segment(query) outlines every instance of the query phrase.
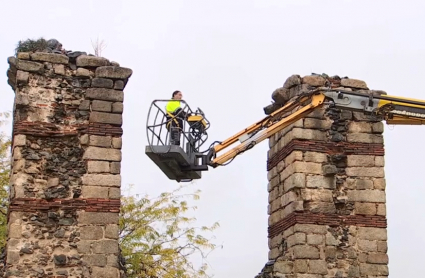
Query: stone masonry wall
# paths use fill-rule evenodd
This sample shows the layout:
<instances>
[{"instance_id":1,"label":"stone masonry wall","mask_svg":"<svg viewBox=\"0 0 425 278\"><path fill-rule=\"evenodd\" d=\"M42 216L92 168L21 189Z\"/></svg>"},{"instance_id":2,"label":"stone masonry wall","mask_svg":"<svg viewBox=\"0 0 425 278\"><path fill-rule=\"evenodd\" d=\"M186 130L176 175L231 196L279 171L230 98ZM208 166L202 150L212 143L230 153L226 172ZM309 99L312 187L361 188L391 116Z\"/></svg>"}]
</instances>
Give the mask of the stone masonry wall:
<instances>
[{"instance_id":1,"label":"stone masonry wall","mask_svg":"<svg viewBox=\"0 0 425 278\"><path fill-rule=\"evenodd\" d=\"M120 169L122 138L122 118L124 95L123 89L132 73L131 69L122 67L102 57L89 56L82 52L74 52L68 55L42 52L28 53L21 52L9 59L8 82L16 93L13 116L13 164L10 186L10 205L8 213L8 236L5 267L6 277L120 277L119 248L118 244L121 176Z\"/></svg>"},{"instance_id":2,"label":"stone masonry wall","mask_svg":"<svg viewBox=\"0 0 425 278\"><path fill-rule=\"evenodd\" d=\"M383 123L359 112L341 111L331 108L320 108L269 139L270 149L268 155L269 226L268 230L269 246L269 261L257 278L319 278L342 277L382 278L388 276L385 179L384 166ZM346 90L369 90L365 82L353 79L313 75L302 77L295 75L286 80L285 85L274 92L273 97L278 102L280 97L288 99L307 90L320 87L342 87Z\"/></svg>"}]
</instances>

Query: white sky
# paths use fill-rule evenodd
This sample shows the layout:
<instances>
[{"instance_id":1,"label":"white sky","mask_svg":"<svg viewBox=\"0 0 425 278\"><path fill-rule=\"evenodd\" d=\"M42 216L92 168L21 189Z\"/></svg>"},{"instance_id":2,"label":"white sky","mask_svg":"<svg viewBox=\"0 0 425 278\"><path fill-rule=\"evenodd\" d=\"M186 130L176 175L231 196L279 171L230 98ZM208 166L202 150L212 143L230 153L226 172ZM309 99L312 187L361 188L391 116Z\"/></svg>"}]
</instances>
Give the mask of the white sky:
<instances>
[{"instance_id":1,"label":"white sky","mask_svg":"<svg viewBox=\"0 0 425 278\"><path fill-rule=\"evenodd\" d=\"M108 43L103 56L135 71L125 90L122 185L135 184L137 192L153 195L176 187L177 183L168 180L143 152L146 142L145 122L150 102L157 98L168 98L172 91L179 89L192 107L202 107L211 122L210 141L223 140L263 117L263 107L271 102L271 91L281 86L287 77L293 74L307 75L313 72L344 76L365 80L371 89L383 89L392 95L425 99L422 83L425 75L425 40L422 34L425 23L425 1L317 1L297 0L183 1L179 0L165 1L36 1L22 0L18 2L3 0L0 4L0 42L1 72L0 89L2 96L0 111L12 110L14 95L6 80L7 57L13 55L16 43L21 39L44 37L59 39L66 49L91 52L91 39L102 38ZM209 261L217 278L240 277L254 277L267 261L267 178L266 165L268 142L263 143L225 167L210 170L194 185L203 191L196 216L203 225L219 221L222 227L216 232L217 242L224 244L224 248L216 251L210 256ZM390 269L390 277L417 277L425 271L422 255L425 247L423 215L425 211L424 195L423 164L425 128L421 126L385 127L388 224Z\"/></svg>"}]
</instances>

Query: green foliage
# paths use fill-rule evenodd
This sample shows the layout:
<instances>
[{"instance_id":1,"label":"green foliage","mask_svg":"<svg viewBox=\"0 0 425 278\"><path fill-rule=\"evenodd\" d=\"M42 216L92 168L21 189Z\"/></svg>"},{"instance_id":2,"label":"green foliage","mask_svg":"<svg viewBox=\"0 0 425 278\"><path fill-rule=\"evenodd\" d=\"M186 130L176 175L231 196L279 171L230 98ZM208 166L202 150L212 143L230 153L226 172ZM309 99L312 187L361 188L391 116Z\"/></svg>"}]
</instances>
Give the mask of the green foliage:
<instances>
[{"instance_id":1,"label":"green foliage","mask_svg":"<svg viewBox=\"0 0 425 278\"><path fill-rule=\"evenodd\" d=\"M6 243L7 219L6 212L7 214L8 198L9 177L10 169L10 151L11 139L3 133L0 133L0 248L4 247ZM10 115L7 113L0 113L0 126L1 126L7 123L7 119Z\"/></svg>"},{"instance_id":2,"label":"green foliage","mask_svg":"<svg viewBox=\"0 0 425 278\"><path fill-rule=\"evenodd\" d=\"M185 216L189 209L196 210L195 206L189 207L186 198L191 197L194 201L199 199L199 191L189 194L177 194L184 188L182 186L172 192L160 194L157 198L151 199L147 196L140 198L138 196L122 197L120 224L120 244L123 256L126 260L127 274L130 278L140 277L159 278L187 278L210 277L207 273L207 264L205 260L210 252L216 248L215 244L211 243L209 238L203 237L202 233L211 232L220 226L216 222L212 226L195 228L191 225L196 219L192 217ZM195 267L191 259L193 255L199 255L202 262L199 267Z\"/></svg>"},{"instance_id":3,"label":"green foliage","mask_svg":"<svg viewBox=\"0 0 425 278\"><path fill-rule=\"evenodd\" d=\"M48 45L47 41L43 38L40 38L36 40L30 39L28 39L24 41L19 41L15 50L16 53L21 52L29 52L44 51L48 46Z\"/></svg>"}]
</instances>

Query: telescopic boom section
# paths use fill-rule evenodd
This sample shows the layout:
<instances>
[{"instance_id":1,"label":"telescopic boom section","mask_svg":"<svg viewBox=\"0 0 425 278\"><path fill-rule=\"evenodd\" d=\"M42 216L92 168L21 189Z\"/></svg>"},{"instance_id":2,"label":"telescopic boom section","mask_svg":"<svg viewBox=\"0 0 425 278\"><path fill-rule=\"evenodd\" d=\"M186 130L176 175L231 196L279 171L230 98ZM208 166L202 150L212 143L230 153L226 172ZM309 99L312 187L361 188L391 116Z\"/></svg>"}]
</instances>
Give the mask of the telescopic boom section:
<instances>
[{"instance_id":1,"label":"telescopic boom section","mask_svg":"<svg viewBox=\"0 0 425 278\"><path fill-rule=\"evenodd\" d=\"M255 146L255 145L268 138L305 116L324 103L325 97L322 93L315 95L310 95L290 103L281 108L262 120L240 132L236 134L220 144L215 146L213 152L216 154L223 149L231 146L240 139L241 143L227 152L215 158L210 162L210 166L215 167L220 166L232 159L241 153ZM297 111L293 112L291 111L299 107ZM289 113L292 112L292 113L285 117L285 114Z\"/></svg>"}]
</instances>

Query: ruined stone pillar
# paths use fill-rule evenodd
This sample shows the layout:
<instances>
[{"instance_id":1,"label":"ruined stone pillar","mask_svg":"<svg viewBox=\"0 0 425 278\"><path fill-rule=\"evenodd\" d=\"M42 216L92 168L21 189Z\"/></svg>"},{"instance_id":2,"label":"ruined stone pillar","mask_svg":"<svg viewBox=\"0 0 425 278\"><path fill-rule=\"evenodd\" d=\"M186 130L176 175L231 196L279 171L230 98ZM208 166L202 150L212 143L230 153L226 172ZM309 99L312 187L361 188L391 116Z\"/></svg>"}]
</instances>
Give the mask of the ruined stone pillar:
<instances>
[{"instance_id":1,"label":"ruined stone pillar","mask_svg":"<svg viewBox=\"0 0 425 278\"><path fill-rule=\"evenodd\" d=\"M13 115L13 164L10 185L10 205L8 213L8 235L5 270L8 277L105 277L116 278L120 277L119 247L118 242L121 180L120 173L123 100L124 96L123 90L132 71L106 59L75 52L70 55L39 52L35 53L21 53L9 58L8 81L16 94Z\"/></svg>"},{"instance_id":2,"label":"ruined stone pillar","mask_svg":"<svg viewBox=\"0 0 425 278\"><path fill-rule=\"evenodd\" d=\"M270 150L268 156L269 226L268 230L269 244L269 261L257 278L285 277L289 278L372 277L388 277L385 180L384 166L383 123L357 112L344 111L323 108L315 111L305 118L301 119L270 139ZM310 87L326 86L343 87L347 90L369 90L363 81L348 79L330 78L326 79L320 76L307 76L303 78L294 75L291 80L298 79L285 89L290 97Z\"/></svg>"}]
</instances>

